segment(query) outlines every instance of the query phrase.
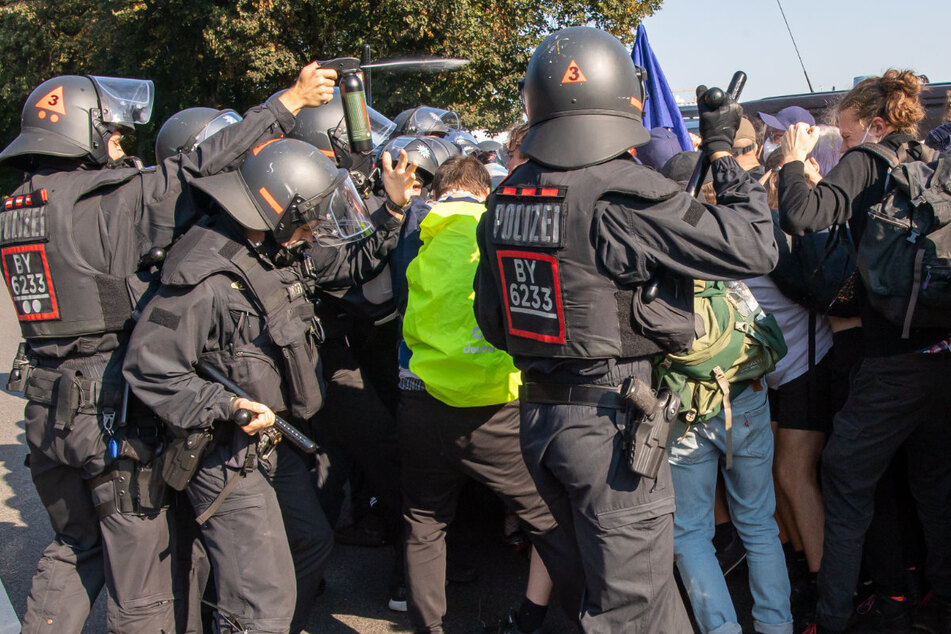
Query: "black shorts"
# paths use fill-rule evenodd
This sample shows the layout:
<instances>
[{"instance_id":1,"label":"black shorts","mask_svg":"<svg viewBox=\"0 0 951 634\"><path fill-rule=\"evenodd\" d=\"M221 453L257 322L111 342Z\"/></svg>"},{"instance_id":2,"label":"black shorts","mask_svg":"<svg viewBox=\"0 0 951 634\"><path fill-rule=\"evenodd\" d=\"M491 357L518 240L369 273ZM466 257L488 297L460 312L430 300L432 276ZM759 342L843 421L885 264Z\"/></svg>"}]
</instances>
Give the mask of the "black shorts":
<instances>
[{"instance_id":1,"label":"black shorts","mask_svg":"<svg viewBox=\"0 0 951 634\"><path fill-rule=\"evenodd\" d=\"M770 408L773 420L777 421L779 428L823 432L827 434L831 431L833 418L842 400L835 397L835 392L841 389L841 383L835 379L833 365L833 352L831 349L813 369L811 378L809 371L775 389L769 389Z\"/></svg>"}]
</instances>

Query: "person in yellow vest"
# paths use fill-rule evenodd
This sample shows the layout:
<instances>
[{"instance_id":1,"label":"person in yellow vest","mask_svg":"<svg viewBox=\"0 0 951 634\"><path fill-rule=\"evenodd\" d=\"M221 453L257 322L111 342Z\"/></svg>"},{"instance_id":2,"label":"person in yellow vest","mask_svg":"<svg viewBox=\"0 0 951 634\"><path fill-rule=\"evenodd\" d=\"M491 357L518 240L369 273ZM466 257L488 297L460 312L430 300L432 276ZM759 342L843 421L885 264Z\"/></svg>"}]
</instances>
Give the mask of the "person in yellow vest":
<instances>
[{"instance_id":1,"label":"person in yellow vest","mask_svg":"<svg viewBox=\"0 0 951 634\"><path fill-rule=\"evenodd\" d=\"M475 231L492 183L483 165L474 157L452 157L436 171L433 187L435 203L420 224L421 248L406 270L408 296L402 332L410 357L401 371L401 398L397 416L406 530L406 567L411 619L415 632L441 632L445 611L446 526L453 520L461 488L469 477L491 488L519 518L534 544L528 587L522 606L486 631L513 633L540 631L552 585L545 567L564 566L571 543L538 493L523 460L519 446L519 409L517 395L521 379L509 355L492 347L482 338L473 313L473 279L479 258ZM563 589L561 593L572 607L568 614L576 615L582 586ZM584 574L578 569L560 577L582 580Z\"/></svg>"}]
</instances>

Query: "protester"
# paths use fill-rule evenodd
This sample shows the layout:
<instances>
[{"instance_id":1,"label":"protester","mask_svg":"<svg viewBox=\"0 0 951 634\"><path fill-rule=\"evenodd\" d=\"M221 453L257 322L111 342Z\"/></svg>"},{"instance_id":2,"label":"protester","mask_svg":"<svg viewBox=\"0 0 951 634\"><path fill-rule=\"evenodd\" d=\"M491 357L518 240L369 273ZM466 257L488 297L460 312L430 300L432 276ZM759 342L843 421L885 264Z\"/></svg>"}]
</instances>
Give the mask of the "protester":
<instances>
[{"instance_id":1,"label":"protester","mask_svg":"<svg viewBox=\"0 0 951 634\"><path fill-rule=\"evenodd\" d=\"M914 328L903 338L901 326L890 322L863 297L860 302L866 356L852 379L849 398L835 418L832 433L823 455L823 491L826 515L822 562L819 574L819 600L816 621L820 632L845 631L852 611L852 594L857 582L863 538L872 516L875 487L901 443L908 441L910 477L928 547L927 569L946 630L951 627L951 546L945 537L951 533L951 467L942 450L951 440L951 428L944 423L951 386L951 355L939 345L948 338L948 328ZM804 181L803 162L818 138L816 129L799 123L782 138L783 167L780 173L780 216L783 229L796 235L841 223L848 223L854 242L859 243L867 226L869 209L883 198L890 166L877 155L863 149L847 151L869 141L891 151L914 139L924 112L918 99L922 84L912 72L889 69L884 75L859 82L842 100L837 110L844 154L837 166L811 191Z\"/></svg>"},{"instance_id":2,"label":"protester","mask_svg":"<svg viewBox=\"0 0 951 634\"><path fill-rule=\"evenodd\" d=\"M717 335L713 321L708 326L703 315L722 314L741 304L745 315L758 310L752 284L766 276L751 278L749 288L742 282L733 282L718 305L707 284L699 285L705 291L694 297L694 310L704 327L693 347L683 355L684 362L705 366L716 363L723 373L717 383L719 402L702 396L686 405L682 393L681 410L691 410L677 420L668 449L676 502L674 538L675 558L700 632L739 633L741 629L720 564L726 553L715 553L715 536L726 531L715 524L716 487L721 477L730 518L746 554L753 605L752 614L757 632L792 633L789 581L773 515L776 509L772 480L773 436L770 424L770 410L763 377L776 362L771 355L785 353L785 343L775 350L767 349L768 333L760 330L770 323L781 341L782 335L772 317L762 315L742 329L753 336L739 346L729 345L730 353L722 352L722 336ZM742 118L732 144L737 163L754 177L756 147L752 125ZM657 368L663 385L675 386L691 382L688 374L666 383L679 366L662 364ZM736 373L744 363L759 369L738 378ZM704 410L719 407L715 416L696 409L702 397ZM727 339L735 329L726 321Z\"/></svg>"},{"instance_id":3,"label":"protester","mask_svg":"<svg viewBox=\"0 0 951 634\"><path fill-rule=\"evenodd\" d=\"M508 355L487 345L478 333L467 283L477 267L476 224L485 210L483 201L492 187L487 173L477 158L451 158L437 169L433 183L434 204L420 225L421 248L406 270L409 292L402 329L410 360L401 377L402 396L397 416L407 532L406 561L411 617L416 632L441 632L445 610L445 529L452 520L463 483L470 478L489 486L520 518L546 561L560 564L570 546L569 537L557 525L532 483L518 447L518 403L515 399L520 378ZM535 632L541 627L552 584L539 557L534 556L524 604L492 632Z\"/></svg>"},{"instance_id":4,"label":"protester","mask_svg":"<svg viewBox=\"0 0 951 634\"><path fill-rule=\"evenodd\" d=\"M761 112L757 113L766 126L763 143L762 157L764 162L778 148L783 136L789 127L798 123L804 123L814 127L815 120L812 114L802 106L786 106L774 115Z\"/></svg>"}]
</instances>

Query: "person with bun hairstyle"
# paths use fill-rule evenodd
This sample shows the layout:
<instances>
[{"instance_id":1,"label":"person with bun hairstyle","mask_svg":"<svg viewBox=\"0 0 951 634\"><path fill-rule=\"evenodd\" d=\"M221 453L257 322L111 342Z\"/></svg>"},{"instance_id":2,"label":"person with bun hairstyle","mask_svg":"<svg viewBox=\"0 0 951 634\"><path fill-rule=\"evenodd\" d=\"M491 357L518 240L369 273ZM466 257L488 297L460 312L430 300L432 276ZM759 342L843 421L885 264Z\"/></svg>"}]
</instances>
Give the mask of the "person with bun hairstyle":
<instances>
[{"instance_id":1,"label":"person with bun hairstyle","mask_svg":"<svg viewBox=\"0 0 951 634\"><path fill-rule=\"evenodd\" d=\"M940 632L951 632L951 510L951 462L945 457L951 436L946 414L951 404L951 353L946 345L950 333L945 329L912 329L909 338L902 338L901 330L873 308L859 288L859 306L866 356L853 375L848 399L834 419L833 431L823 454L823 492L826 514L823 553L818 580L817 632L837 632L846 630L852 610L852 596L857 582L865 534L873 516L875 488L899 447L904 443L909 453L909 476L923 526L928 550L927 569L941 615ZM818 129L804 124L791 126L781 145L783 164L779 179L779 205L781 225L785 232L800 235L836 224L847 224L855 244L861 241L870 208L882 199L888 188L889 167L884 160L861 146L874 143L893 151L915 139L924 110L919 100L921 81L913 72L890 69L880 77L871 77L854 86L837 107L843 155L839 162L813 190L806 185L803 162L818 138Z\"/></svg>"}]
</instances>

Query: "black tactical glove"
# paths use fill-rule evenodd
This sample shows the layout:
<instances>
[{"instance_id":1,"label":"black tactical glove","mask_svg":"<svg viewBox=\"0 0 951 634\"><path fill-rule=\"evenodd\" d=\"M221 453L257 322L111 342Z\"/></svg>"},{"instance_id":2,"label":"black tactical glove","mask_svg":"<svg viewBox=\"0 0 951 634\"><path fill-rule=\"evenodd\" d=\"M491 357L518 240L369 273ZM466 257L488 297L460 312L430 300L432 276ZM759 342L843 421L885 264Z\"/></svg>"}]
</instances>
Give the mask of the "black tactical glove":
<instances>
[{"instance_id":1,"label":"black tactical glove","mask_svg":"<svg viewBox=\"0 0 951 634\"><path fill-rule=\"evenodd\" d=\"M716 88L701 92L698 96L699 127L702 140L701 147L708 156L719 151L731 152L734 144L734 139L742 117L742 108L721 90Z\"/></svg>"}]
</instances>

